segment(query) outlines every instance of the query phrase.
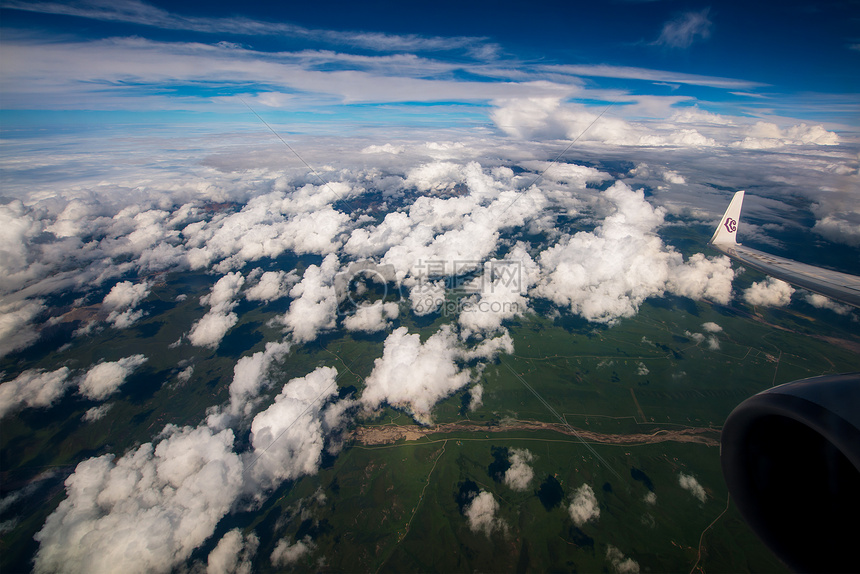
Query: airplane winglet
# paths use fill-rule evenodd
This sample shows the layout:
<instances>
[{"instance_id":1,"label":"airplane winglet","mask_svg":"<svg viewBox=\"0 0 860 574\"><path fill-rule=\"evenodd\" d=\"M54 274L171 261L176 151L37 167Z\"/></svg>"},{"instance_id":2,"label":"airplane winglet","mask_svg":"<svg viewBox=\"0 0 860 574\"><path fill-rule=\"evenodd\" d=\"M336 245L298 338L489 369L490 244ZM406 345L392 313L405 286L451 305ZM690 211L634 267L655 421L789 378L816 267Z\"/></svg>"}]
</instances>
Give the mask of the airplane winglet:
<instances>
[{"instance_id":1,"label":"airplane winglet","mask_svg":"<svg viewBox=\"0 0 860 574\"><path fill-rule=\"evenodd\" d=\"M709 243L715 245L737 245L736 236L744 195L744 191L738 191L734 195L732 200L724 214Z\"/></svg>"}]
</instances>

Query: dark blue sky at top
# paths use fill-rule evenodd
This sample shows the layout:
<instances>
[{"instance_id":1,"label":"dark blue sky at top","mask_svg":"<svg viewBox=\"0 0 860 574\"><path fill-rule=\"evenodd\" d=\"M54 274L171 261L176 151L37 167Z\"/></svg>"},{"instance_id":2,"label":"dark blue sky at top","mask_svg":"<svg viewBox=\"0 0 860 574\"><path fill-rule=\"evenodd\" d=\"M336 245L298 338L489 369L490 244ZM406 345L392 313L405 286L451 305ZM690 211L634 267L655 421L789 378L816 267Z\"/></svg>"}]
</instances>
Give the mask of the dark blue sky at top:
<instances>
[{"instance_id":1,"label":"dark blue sky at top","mask_svg":"<svg viewBox=\"0 0 860 574\"><path fill-rule=\"evenodd\" d=\"M437 0L430 2L375 0L356 2L241 2L218 0L153 1L148 3L178 16L227 18L237 16L269 22L284 22L321 30L373 32L439 37L459 36L482 37L500 46L499 58L511 57L531 62L630 66L743 79L772 85L776 90L846 93L860 92L860 0L835 0L819 2L696 2L680 1L526 2L507 0ZM287 50L320 47L300 38L197 33L186 30L159 30L154 27L5 9L3 13L3 27L23 26L81 36L140 35L154 39L212 41L215 36L249 45L258 50ZM708 38L697 38L689 47L679 48L655 44L665 23L686 13L706 10L711 23ZM434 53L434 58L461 57L457 54ZM361 53L361 47L348 51Z\"/></svg>"},{"instance_id":2,"label":"dark blue sky at top","mask_svg":"<svg viewBox=\"0 0 860 574\"><path fill-rule=\"evenodd\" d=\"M62 3L34 0L0 0L0 41L71 42L113 38L137 38L166 43L234 43L256 53L319 50L378 58L387 54L414 54L431 62L463 64L462 69L426 77L435 81L541 81L544 65L613 66L613 72L601 76L575 71L587 88L619 90L628 94L678 97L711 112L742 116L765 114L857 126L860 122L860 0L830 0L822 2L693 2L676 0L525 3L508 0L441 0L425 3L383 0L355 2L241 2L218 0L151 1L133 0L84 0ZM189 109L182 97L228 96L235 93L290 92L290 88L250 80L243 86L234 78L213 78L211 83L183 79L147 84L156 74L138 83L137 96L162 95L176 103L174 107L161 100L150 109ZM614 75L621 68L740 80L748 86L734 88L650 77ZM380 34L398 38L439 39L435 48L402 46L390 49L338 39L338 35ZM691 15L704 15L706 32L693 34L685 45L672 45L660 40L664 27ZM232 32L229 21L293 25L302 31L285 34ZM27 89L18 94L0 69L0 78L13 95L0 101L0 111L27 109ZM88 82L123 89L115 74L76 81L72 72L66 79L73 90ZM306 70L330 71L350 68L349 59L332 58L330 62L307 65ZM116 109L117 98L101 109L101 92L94 88L91 107L68 108L92 111ZM475 75L485 64L512 71L497 77ZM151 8L165 17L148 26L140 15ZM196 21L221 22L208 32L191 24ZM464 97L450 101L468 105L481 104L480 98ZM582 95L580 103L606 105L598 93L593 101ZM293 113L313 113L317 108L293 108ZM397 77L398 72L377 68L374 72ZM64 109L40 102L34 109ZM69 5L78 15L60 14ZM146 111L130 103L127 112ZM86 17L79 14L88 10L102 15ZM35 81L32 90L38 91L43 83ZM453 48L442 50L447 38ZM383 98L366 102L388 104ZM420 105L438 101L433 96ZM133 12L135 17L114 16Z\"/></svg>"},{"instance_id":3,"label":"dark blue sky at top","mask_svg":"<svg viewBox=\"0 0 860 574\"><path fill-rule=\"evenodd\" d=\"M788 89L835 92L860 91L860 50L850 46L860 44L860 1L846 0L815 2L723 2L649 1L533 2L504 0L409 2L385 0L354 2L244 2L238 12L236 2L190 0L186 2L152 2L163 9L189 15L224 16L239 15L273 21L285 21L311 28L436 36L479 36L501 45L502 54L557 63L624 65L738 78L772 84ZM689 11L707 10L712 24L709 37L694 41L689 48L672 48L655 45L664 23ZM284 39L254 39L258 48L283 49Z\"/></svg>"}]
</instances>

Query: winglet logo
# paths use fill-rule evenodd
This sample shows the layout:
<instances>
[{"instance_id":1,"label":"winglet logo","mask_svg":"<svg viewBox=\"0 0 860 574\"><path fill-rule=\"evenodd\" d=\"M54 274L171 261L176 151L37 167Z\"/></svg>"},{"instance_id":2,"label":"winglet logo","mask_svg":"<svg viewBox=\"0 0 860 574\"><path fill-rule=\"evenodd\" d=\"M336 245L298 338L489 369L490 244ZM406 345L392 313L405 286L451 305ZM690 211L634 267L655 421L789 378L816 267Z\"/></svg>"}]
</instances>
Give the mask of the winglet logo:
<instances>
[{"instance_id":1,"label":"winglet logo","mask_svg":"<svg viewBox=\"0 0 860 574\"><path fill-rule=\"evenodd\" d=\"M724 227L726 228L729 233L735 233L737 229L737 221L731 218L727 218L724 223Z\"/></svg>"}]
</instances>

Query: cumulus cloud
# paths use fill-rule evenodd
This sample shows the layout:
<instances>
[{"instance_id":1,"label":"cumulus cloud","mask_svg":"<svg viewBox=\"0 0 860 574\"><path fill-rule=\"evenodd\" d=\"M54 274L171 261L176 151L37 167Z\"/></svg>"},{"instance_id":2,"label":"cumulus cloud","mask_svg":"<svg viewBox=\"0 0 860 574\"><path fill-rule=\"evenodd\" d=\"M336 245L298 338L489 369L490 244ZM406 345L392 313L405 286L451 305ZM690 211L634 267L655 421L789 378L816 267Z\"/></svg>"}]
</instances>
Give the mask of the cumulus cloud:
<instances>
[{"instance_id":1,"label":"cumulus cloud","mask_svg":"<svg viewBox=\"0 0 860 574\"><path fill-rule=\"evenodd\" d=\"M380 264L394 268L396 281L411 290L410 296L415 312L424 314L435 311L444 298L440 282L444 277L458 276L480 270L487 259L498 248L502 230L519 229L542 210L548 201L536 187L519 193L511 189L512 170L485 170L476 161L461 165L450 162L433 162L416 167L408 173L405 182L423 191L455 190L465 186L469 194L450 197L421 196L414 201L407 211L390 213L377 225L355 229L344 247L346 253L359 257L381 257Z\"/></svg>"},{"instance_id":2,"label":"cumulus cloud","mask_svg":"<svg viewBox=\"0 0 860 574\"><path fill-rule=\"evenodd\" d=\"M500 529L504 530L505 525L501 518L495 516L499 509L499 505L492 493L482 490L464 507L464 513L467 519L470 529L474 532L482 532L489 537L494 530Z\"/></svg>"},{"instance_id":3,"label":"cumulus cloud","mask_svg":"<svg viewBox=\"0 0 860 574\"><path fill-rule=\"evenodd\" d=\"M653 229L663 222L664 210L650 206L641 191L634 191L622 182L618 182L604 192L603 197L609 204L610 213L593 232L582 232L566 236L556 244L542 252L538 259L543 275L533 292L571 310L590 321L612 324L620 318L633 316L646 298L661 295L666 291L689 297L727 303L731 296L731 280L734 276L728 257L708 258L698 253L685 262L680 254L664 245Z\"/></svg>"},{"instance_id":4,"label":"cumulus cloud","mask_svg":"<svg viewBox=\"0 0 860 574\"><path fill-rule=\"evenodd\" d=\"M251 424L251 439L252 449L247 455L249 469L247 473L251 481L247 486L255 499L263 496L265 491L275 487L284 480L293 479L306 474L316 474L327 434L342 423L343 404L328 405L329 400L336 396L338 391L336 383L337 370L330 367L320 367L303 377L295 378L286 383L272 405L255 416Z\"/></svg>"},{"instance_id":5,"label":"cumulus cloud","mask_svg":"<svg viewBox=\"0 0 860 574\"><path fill-rule=\"evenodd\" d=\"M302 557L308 554L313 549L313 544L308 537L304 540L298 541L291 545L287 539L280 539L276 545L270 557L271 562L273 566L280 567L290 566L295 563Z\"/></svg>"},{"instance_id":6,"label":"cumulus cloud","mask_svg":"<svg viewBox=\"0 0 860 574\"><path fill-rule=\"evenodd\" d=\"M259 393L271 384L270 371L273 363L288 353L290 349L290 344L286 342L277 343L268 342L264 350L239 359L234 367L232 380L229 387L230 404L225 409L215 406L208 411L207 424L214 429L218 430L232 426L235 419L249 417L258 402Z\"/></svg>"},{"instance_id":7,"label":"cumulus cloud","mask_svg":"<svg viewBox=\"0 0 860 574\"><path fill-rule=\"evenodd\" d=\"M306 270L301 281L291 289L290 296L294 298L288 311L280 320L296 342L302 343L314 340L321 331L332 329L336 326L337 308L338 301L335 286L335 277L338 271L338 259L333 253L325 257L320 266L310 265Z\"/></svg>"},{"instance_id":8,"label":"cumulus cloud","mask_svg":"<svg viewBox=\"0 0 860 574\"><path fill-rule=\"evenodd\" d=\"M637 375L641 376L645 376L649 374L651 372L643 362L639 362L637 365Z\"/></svg>"},{"instance_id":9,"label":"cumulus cloud","mask_svg":"<svg viewBox=\"0 0 860 574\"><path fill-rule=\"evenodd\" d=\"M94 422L104 417L107 413L113 406L113 403L108 403L100 405L91 408L86 411L82 417L83 422Z\"/></svg>"},{"instance_id":10,"label":"cumulus cloud","mask_svg":"<svg viewBox=\"0 0 860 574\"><path fill-rule=\"evenodd\" d=\"M259 545L259 538L252 532L246 536L237 528L227 532L208 556L206 574L252 574L252 560Z\"/></svg>"},{"instance_id":11,"label":"cumulus cloud","mask_svg":"<svg viewBox=\"0 0 860 574\"><path fill-rule=\"evenodd\" d=\"M51 372L41 370L26 370L11 381L5 382L0 385L0 418L21 408L28 407L46 408L50 406L65 393L70 383L68 379L70 371L67 367L63 367Z\"/></svg>"},{"instance_id":12,"label":"cumulus cloud","mask_svg":"<svg viewBox=\"0 0 860 574\"><path fill-rule=\"evenodd\" d=\"M646 126L614 117L601 116L583 105L564 102L558 97L533 97L497 101L491 116L497 127L509 135L521 139L541 140L550 139L574 139L579 142L594 142L619 146L674 147L699 148L716 146L717 142L712 138L703 135L693 128L685 127L677 129L651 125Z\"/></svg>"},{"instance_id":13,"label":"cumulus cloud","mask_svg":"<svg viewBox=\"0 0 860 574\"><path fill-rule=\"evenodd\" d=\"M149 295L151 287L147 281L134 285L131 281L123 281L115 285L103 300L103 307L109 312L107 320L117 328L127 328L143 316L143 312L134 308Z\"/></svg>"},{"instance_id":14,"label":"cumulus cloud","mask_svg":"<svg viewBox=\"0 0 860 574\"><path fill-rule=\"evenodd\" d=\"M645 495L644 500L645 502L652 505L656 504L657 498L656 493L652 492L649 492Z\"/></svg>"},{"instance_id":15,"label":"cumulus cloud","mask_svg":"<svg viewBox=\"0 0 860 574\"><path fill-rule=\"evenodd\" d=\"M574 491L572 500L568 508L571 518L576 526L581 526L587 522L598 519L600 515L600 509L596 497L592 488L588 484L584 484Z\"/></svg>"},{"instance_id":16,"label":"cumulus cloud","mask_svg":"<svg viewBox=\"0 0 860 574\"><path fill-rule=\"evenodd\" d=\"M216 525L229 510L242 485L242 465L238 455L232 453L233 435L229 429L216 434L206 427L183 428L167 425L157 445L147 443L117 459L110 454L82 461L65 483L67 496L50 516L35 537L40 544L35 559L35 572L42 573L61 571L73 573L130 572L169 572L182 563L213 533Z\"/></svg>"},{"instance_id":17,"label":"cumulus cloud","mask_svg":"<svg viewBox=\"0 0 860 574\"><path fill-rule=\"evenodd\" d=\"M103 362L90 368L79 383L79 392L88 399L100 401L115 393L133 371L148 360L143 354L137 354L112 362Z\"/></svg>"},{"instance_id":18,"label":"cumulus cloud","mask_svg":"<svg viewBox=\"0 0 860 574\"><path fill-rule=\"evenodd\" d=\"M607 548L606 557L609 560L617 574L638 574L640 571L640 567L638 563L631 558L627 558L620 550L610 544Z\"/></svg>"},{"instance_id":19,"label":"cumulus cloud","mask_svg":"<svg viewBox=\"0 0 860 574\"><path fill-rule=\"evenodd\" d=\"M816 145L831 146L839 144L839 138L836 133L828 131L821 125L810 126L803 123L783 129L772 123L760 121L748 128L748 135L741 141L733 142L733 146L745 149L757 150L779 148L787 146L810 145Z\"/></svg>"},{"instance_id":20,"label":"cumulus cloud","mask_svg":"<svg viewBox=\"0 0 860 574\"><path fill-rule=\"evenodd\" d=\"M853 246L860 246L860 212L856 211L844 211L842 212L822 214L813 227L813 231L825 238L838 243L842 243Z\"/></svg>"},{"instance_id":21,"label":"cumulus cloud","mask_svg":"<svg viewBox=\"0 0 860 574\"><path fill-rule=\"evenodd\" d=\"M697 499L704 503L707 497L705 490L700 484L695 477L680 472L679 477L679 482L680 486L691 493Z\"/></svg>"},{"instance_id":22,"label":"cumulus cloud","mask_svg":"<svg viewBox=\"0 0 860 574\"><path fill-rule=\"evenodd\" d=\"M344 318L343 324L346 329L351 331L376 332L386 329L390 325L390 320L398 318L399 312L399 308L396 302L386 302L378 301L371 304L361 305L356 308L354 313Z\"/></svg>"},{"instance_id":23,"label":"cumulus cloud","mask_svg":"<svg viewBox=\"0 0 860 574\"><path fill-rule=\"evenodd\" d=\"M231 272L219 279L212 288L210 293L200 299L201 304L210 306L210 310L199 320L192 327L188 335L188 340L192 345L213 348L217 347L226 334L238 321L238 316L233 310L237 304L236 297L244 284L245 280L240 272Z\"/></svg>"},{"instance_id":24,"label":"cumulus cloud","mask_svg":"<svg viewBox=\"0 0 860 574\"><path fill-rule=\"evenodd\" d=\"M718 333L723 331L722 327L714 322L706 322L702 324L702 328L707 332L712 333Z\"/></svg>"},{"instance_id":25,"label":"cumulus cloud","mask_svg":"<svg viewBox=\"0 0 860 574\"><path fill-rule=\"evenodd\" d=\"M533 260L522 243L518 243L504 259L491 261L484 264L484 273L475 280L478 286L475 290L475 295L460 300L458 304L460 308L458 319L463 337L467 338L474 333L486 335L499 330L504 320L523 315L528 309L528 301L527 292L540 278L540 268Z\"/></svg>"},{"instance_id":26,"label":"cumulus cloud","mask_svg":"<svg viewBox=\"0 0 860 574\"><path fill-rule=\"evenodd\" d=\"M681 185L686 184L686 179L681 175L674 171L670 170L665 170L663 173L663 180L667 183L677 184Z\"/></svg>"},{"instance_id":27,"label":"cumulus cloud","mask_svg":"<svg viewBox=\"0 0 860 574\"><path fill-rule=\"evenodd\" d=\"M852 307L833 301L833 300L819 294L807 292L804 297L807 303L817 308L829 309L835 313L841 315L847 315L852 313Z\"/></svg>"},{"instance_id":28,"label":"cumulus cloud","mask_svg":"<svg viewBox=\"0 0 860 574\"><path fill-rule=\"evenodd\" d=\"M439 281L433 282L427 281L423 281L413 287L409 292L409 297L412 312L417 316L422 316L434 313L444 304L446 291L444 281Z\"/></svg>"},{"instance_id":29,"label":"cumulus cloud","mask_svg":"<svg viewBox=\"0 0 860 574\"><path fill-rule=\"evenodd\" d=\"M354 191L348 184L332 182L324 186L306 185L290 194L280 190L252 198L238 212L182 232L190 237L187 259L193 268L203 268L218 261L217 268L223 272L263 258L274 258L289 250L299 254L311 253L323 255L335 252L341 246L338 238L351 217L332 208L328 203L347 197Z\"/></svg>"},{"instance_id":30,"label":"cumulus cloud","mask_svg":"<svg viewBox=\"0 0 860 574\"><path fill-rule=\"evenodd\" d=\"M788 283L772 277L768 277L765 281L755 282L743 292L743 299L748 303L752 305L773 306L777 307L788 305L795 290Z\"/></svg>"},{"instance_id":31,"label":"cumulus cloud","mask_svg":"<svg viewBox=\"0 0 860 574\"><path fill-rule=\"evenodd\" d=\"M534 471L529 465L534 459L533 454L526 449L521 449L511 448L509 451L509 461L511 465L505 473L503 480L504 484L513 490L520 491L524 491L528 489L529 485L534 477Z\"/></svg>"},{"instance_id":32,"label":"cumulus cloud","mask_svg":"<svg viewBox=\"0 0 860 574\"><path fill-rule=\"evenodd\" d=\"M269 271L262 274L258 282L244 292L246 299L253 301L261 301L267 303L277 299L285 297L289 294L289 290L299 279L294 270L288 273L284 271Z\"/></svg>"},{"instance_id":33,"label":"cumulus cloud","mask_svg":"<svg viewBox=\"0 0 860 574\"><path fill-rule=\"evenodd\" d=\"M134 284L130 281L124 281L116 284L105 297L103 301L104 306L111 309L121 309L135 307L149 295L150 289L150 284L145 281L138 284Z\"/></svg>"},{"instance_id":34,"label":"cumulus cloud","mask_svg":"<svg viewBox=\"0 0 860 574\"><path fill-rule=\"evenodd\" d=\"M725 256L709 258L700 253L696 253L690 257L685 264L674 266L667 286L669 291L679 295L695 299L703 299L726 305L732 298L732 281L737 273L732 269L730 259Z\"/></svg>"},{"instance_id":35,"label":"cumulus cloud","mask_svg":"<svg viewBox=\"0 0 860 574\"><path fill-rule=\"evenodd\" d=\"M147 443L121 457L106 455L81 462L66 482L66 497L35 538L41 543L36 556L35 572L170 572L183 562L213 533L218 522L241 500L255 505L283 481L316 472L326 440L341 426L352 401L330 402L337 394L336 369L321 367L305 376L290 380L268 408L257 415L251 423L250 449L240 455L233 452L234 436L231 429L220 430L204 425L195 428L166 425L156 444ZM258 544L254 533L243 537L237 530L224 536L208 559L209 571L246 572Z\"/></svg>"},{"instance_id":36,"label":"cumulus cloud","mask_svg":"<svg viewBox=\"0 0 860 574\"><path fill-rule=\"evenodd\" d=\"M0 206L0 272L0 292L5 294L20 288L28 281L40 274L39 264L31 261L32 257L30 246L34 238L42 232L43 225L37 214L27 207L19 200L15 200Z\"/></svg>"},{"instance_id":37,"label":"cumulus cloud","mask_svg":"<svg viewBox=\"0 0 860 574\"><path fill-rule=\"evenodd\" d=\"M459 354L456 336L449 326L445 325L422 344L418 334L409 334L406 327L398 327L386 338L382 357L375 359L373 370L366 380L360 401L366 408L375 409L384 403L406 410L419 422L429 425L431 408L439 401L470 382L470 374L466 371L461 371L456 362Z\"/></svg>"},{"instance_id":38,"label":"cumulus cloud","mask_svg":"<svg viewBox=\"0 0 860 574\"><path fill-rule=\"evenodd\" d=\"M38 337L38 332L31 323L36 316L45 309L44 303L40 300L25 300L5 303L0 303L0 357L24 348L34 342Z\"/></svg>"}]
</instances>

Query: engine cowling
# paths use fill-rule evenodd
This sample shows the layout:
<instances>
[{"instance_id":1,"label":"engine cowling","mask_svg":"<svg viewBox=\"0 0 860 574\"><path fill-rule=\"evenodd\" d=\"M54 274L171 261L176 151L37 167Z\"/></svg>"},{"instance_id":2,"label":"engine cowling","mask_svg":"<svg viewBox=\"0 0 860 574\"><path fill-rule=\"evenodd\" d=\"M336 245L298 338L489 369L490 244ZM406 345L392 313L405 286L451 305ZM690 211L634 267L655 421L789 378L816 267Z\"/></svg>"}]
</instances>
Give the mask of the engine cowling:
<instances>
[{"instance_id":1,"label":"engine cowling","mask_svg":"<svg viewBox=\"0 0 860 574\"><path fill-rule=\"evenodd\" d=\"M721 466L731 495L743 516L755 532L786 565L795 571L810 572L855 572L858 564L857 549L860 515L860 373L829 375L790 382L759 393L740 404L726 420L721 436Z\"/></svg>"}]
</instances>

